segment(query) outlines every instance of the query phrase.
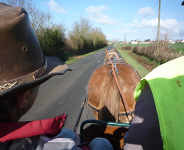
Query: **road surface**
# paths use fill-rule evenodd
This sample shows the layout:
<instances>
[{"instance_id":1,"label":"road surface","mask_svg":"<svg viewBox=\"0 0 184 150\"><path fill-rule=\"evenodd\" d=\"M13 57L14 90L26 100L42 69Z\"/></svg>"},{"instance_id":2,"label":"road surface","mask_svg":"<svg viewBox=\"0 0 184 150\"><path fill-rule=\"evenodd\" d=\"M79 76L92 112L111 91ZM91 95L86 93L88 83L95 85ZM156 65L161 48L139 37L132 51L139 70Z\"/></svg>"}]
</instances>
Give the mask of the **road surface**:
<instances>
[{"instance_id":1,"label":"road surface","mask_svg":"<svg viewBox=\"0 0 184 150\"><path fill-rule=\"evenodd\" d=\"M85 57L81 59L77 62L68 66L73 70L71 71L66 73L65 75L61 76L57 76L49 80L43 84L41 86L36 100L33 106L21 119L22 120L34 120L47 118L57 116L55 115L63 114L61 113L66 112L68 116L65 125L65 127L69 128L73 128L80 110L83 101L85 96L86 96L86 92L88 81L92 73L99 65L103 64L105 53L104 51L100 51L95 54ZM91 109L86 107L83 114L82 119L83 120L93 118L93 113L92 115Z\"/></svg>"}]
</instances>

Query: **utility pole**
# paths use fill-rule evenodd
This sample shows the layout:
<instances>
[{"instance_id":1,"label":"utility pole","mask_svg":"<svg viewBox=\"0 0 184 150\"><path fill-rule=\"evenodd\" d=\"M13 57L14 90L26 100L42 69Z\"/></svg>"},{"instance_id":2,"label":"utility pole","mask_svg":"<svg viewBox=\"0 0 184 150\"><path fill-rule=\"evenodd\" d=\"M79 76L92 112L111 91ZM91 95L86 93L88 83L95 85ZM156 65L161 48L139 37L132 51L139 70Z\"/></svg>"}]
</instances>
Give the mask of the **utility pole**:
<instances>
[{"instance_id":1,"label":"utility pole","mask_svg":"<svg viewBox=\"0 0 184 150\"><path fill-rule=\"evenodd\" d=\"M125 33L124 36L124 43L127 43L127 38Z\"/></svg>"},{"instance_id":2,"label":"utility pole","mask_svg":"<svg viewBox=\"0 0 184 150\"><path fill-rule=\"evenodd\" d=\"M160 40L160 16L161 4L161 0L159 0L159 4L158 13L158 19L157 32L157 42L161 41Z\"/></svg>"}]
</instances>

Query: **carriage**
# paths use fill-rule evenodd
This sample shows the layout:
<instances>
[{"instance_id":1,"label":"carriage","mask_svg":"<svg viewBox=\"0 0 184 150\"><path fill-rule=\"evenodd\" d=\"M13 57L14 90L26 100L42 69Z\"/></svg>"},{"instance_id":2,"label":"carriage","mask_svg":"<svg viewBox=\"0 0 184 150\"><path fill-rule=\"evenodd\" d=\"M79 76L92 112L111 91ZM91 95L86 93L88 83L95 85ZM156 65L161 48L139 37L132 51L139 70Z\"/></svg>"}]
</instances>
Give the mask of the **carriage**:
<instances>
[{"instance_id":1,"label":"carriage","mask_svg":"<svg viewBox=\"0 0 184 150\"><path fill-rule=\"evenodd\" d=\"M79 115L78 121L75 126L75 131L78 124L84 108L87 105L92 110L96 120L86 120L81 124L80 129L80 136L83 144L88 144L93 138L98 137L103 137L108 139L112 144L114 148L118 150L123 149L124 143L124 138L134 116L134 111L136 102L135 101L133 95L136 86L140 79L139 74L129 65L120 58L118 52L112 47L106 49L105 53L106 53L104 61L104 65L96 69L93 73L89 81L88 86L88 97L84 100L83 106Z\"/></svg>"}]
</instances>

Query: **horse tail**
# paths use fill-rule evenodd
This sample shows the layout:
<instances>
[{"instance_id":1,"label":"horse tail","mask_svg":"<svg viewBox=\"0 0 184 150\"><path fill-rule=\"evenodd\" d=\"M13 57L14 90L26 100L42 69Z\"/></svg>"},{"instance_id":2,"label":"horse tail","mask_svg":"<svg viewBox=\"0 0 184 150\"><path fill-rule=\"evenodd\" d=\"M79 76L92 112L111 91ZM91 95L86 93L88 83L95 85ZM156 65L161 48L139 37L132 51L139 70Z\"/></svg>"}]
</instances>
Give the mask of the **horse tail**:
<instances>
[{"instance_id":1,"label":"horse tail","mask_svg":"<svg viewBox=\"0 0 184 150\"><path fill-rule=\"evenodd\" d=\"M109 74L109 76L111 79L107 81L106 87L104 87L103 92L103 99L101 96L101 106L104 106L99 113L99 118L106 121L118 121L119 112L120 106L119 108L120 104L120 97L118 89L115 82L112 78L112 75ZM103 119L102 117L103 115Z\"/></svg>"}]
</instances>

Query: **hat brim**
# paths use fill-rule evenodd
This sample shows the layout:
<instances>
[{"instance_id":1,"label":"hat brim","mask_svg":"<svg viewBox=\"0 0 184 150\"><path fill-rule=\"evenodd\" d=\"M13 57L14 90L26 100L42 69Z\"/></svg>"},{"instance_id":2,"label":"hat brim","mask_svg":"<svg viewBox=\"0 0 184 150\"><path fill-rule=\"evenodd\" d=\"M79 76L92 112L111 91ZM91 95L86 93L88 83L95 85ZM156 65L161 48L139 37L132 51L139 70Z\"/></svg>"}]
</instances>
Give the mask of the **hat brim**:
<instances>
[{"instance_id":1,"label":"hat brim","mask_svg":"<svg viewBox=\"0 0 184 150\"><path fill-rule=\"evenodd\" d=\"M18 85L16 85L12 87L2 91L0 91L0 97L8 96L16 93L22 90L26 90L38 86L46 81L52 77L56 76L57 75L64 75L67 71L71 71L71 69L65 64L61 66L57 66L55 67L51 70L46 70L46 73L43 75L39 77L34 80L29 81L25 81L22 83Z\"/></svg>"}]
</instances>

